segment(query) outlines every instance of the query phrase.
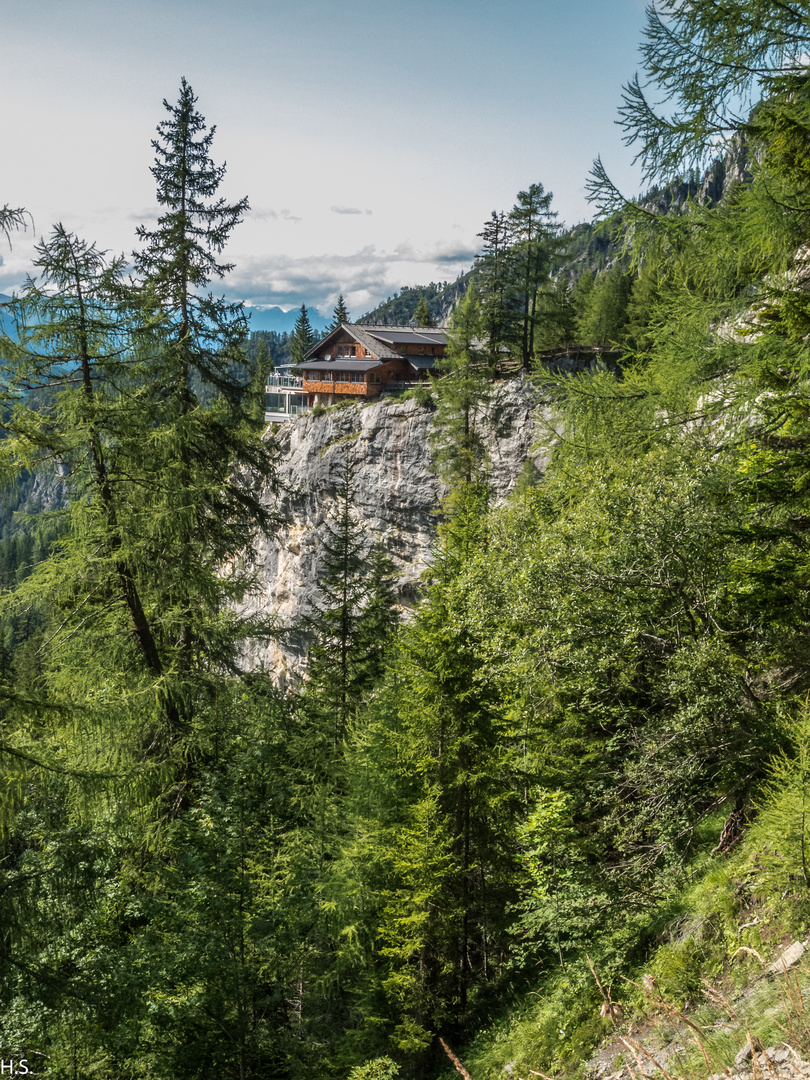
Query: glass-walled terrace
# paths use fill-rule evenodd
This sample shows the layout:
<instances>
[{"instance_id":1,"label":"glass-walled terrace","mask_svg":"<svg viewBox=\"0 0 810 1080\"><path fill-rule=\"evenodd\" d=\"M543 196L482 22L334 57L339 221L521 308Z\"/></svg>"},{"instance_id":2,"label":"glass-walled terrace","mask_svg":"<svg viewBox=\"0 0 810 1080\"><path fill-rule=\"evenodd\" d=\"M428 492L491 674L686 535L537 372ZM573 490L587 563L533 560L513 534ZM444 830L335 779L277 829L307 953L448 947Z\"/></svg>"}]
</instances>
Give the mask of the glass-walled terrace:
<instances>
[{"instance_id":1,"label":"glass-walled terrace","mask_svg":"<svg viewBox=\"0 0 810 1080\"><path fill-rule=\"evenodd\" d=\"M266 385L265 402L265 422L280 422L291 416L299 415L307 411L308 405L308 399L306 394L301 392L302 386L302 377L275 374L268 377Z\"/></svg>"}]
</instances>

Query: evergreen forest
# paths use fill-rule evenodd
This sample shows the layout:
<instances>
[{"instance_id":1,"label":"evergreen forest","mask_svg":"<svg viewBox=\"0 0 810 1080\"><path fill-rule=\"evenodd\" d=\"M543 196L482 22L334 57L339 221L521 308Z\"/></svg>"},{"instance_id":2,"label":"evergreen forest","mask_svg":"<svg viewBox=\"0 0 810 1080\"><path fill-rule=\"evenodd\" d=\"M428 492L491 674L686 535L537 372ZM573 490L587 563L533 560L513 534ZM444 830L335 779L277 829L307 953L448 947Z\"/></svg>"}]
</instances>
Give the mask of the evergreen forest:
<instances>
[{"instance_id":1,"label":"evergreen forest","mask_svg":"<svg viewBox=\"0 0 810 1080\"><path fill-rule=\"evenodd\" d=\"M414 614L401 621L390 553L358 522L356 463L347 447L334 506L323 528L319 600L304 629L310 641L306 679L286 690L244 664L245 646L281 635L274 614L246 617L241 604L257 581L256 542L280 527L273 500L281 452L263 420L265 374L300 351L309 324L305 305L291 336L250 335L243 307L218 297L230 239L249 207L223 198L214 136L186 79L158 122L151 169L161 212L126 263L58 224L39 242L33 276L4 309L1 469L5 498L0 547L0 1054L6 1074L108 1080L422 1080L589 1077L588 1059L617 1032L642 1071L634 1033L655 1014L693 1033L672 1080L720 1073L700 1009L750 983L786 940L807 935L810 911L810 2L661 0L648 11L640 74L626 86L619 120L643 167L649 194L633 200L617 190L598 160L591 175L595 222L566 231L543 184L533 183L482 226L481 253L449 320L446 367L416 399L432 416L431 456L443 483L433 555ZM527 379L544 405L535 436L549 463L543 473L528 463L506 502L493 499L481 427L498 378ZM799 995L741 1023L742 1041L779 1034L810 1055L810 1022ZM548 357L578 351L589 359L577 374L561 373ZM407 297L433 319L441 290L434 284ZM28 224L24 209L4 206L0 223L7 238ZM717 161L744 162L709 193L703 180Z\"/></svg>"}]
</instances>

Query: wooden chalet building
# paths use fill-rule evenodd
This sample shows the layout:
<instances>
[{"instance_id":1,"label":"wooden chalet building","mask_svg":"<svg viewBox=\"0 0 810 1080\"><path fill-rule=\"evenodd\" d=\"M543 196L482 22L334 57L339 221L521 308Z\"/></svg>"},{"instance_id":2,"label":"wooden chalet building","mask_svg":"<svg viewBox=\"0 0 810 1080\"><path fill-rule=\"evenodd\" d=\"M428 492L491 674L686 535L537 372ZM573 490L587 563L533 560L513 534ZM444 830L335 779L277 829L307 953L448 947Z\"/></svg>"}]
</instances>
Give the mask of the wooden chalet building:
<instances>
[{"instance_id":1,"label":"wooden chalet building","mask_svg":"<svg viewBox=\"0 0 810 1080\"><path fill-rule=\"evenodd\" d=\"M317 404L329 405L348 398L376 398L383 394L404 390L428 378L428 373L440 369L447 342L445 331L436 328L407 326L365 326L344 323L315 345L293 370L300 374L271 376L266 387L266 421L279 421L306 410Z\"/></svg>"}]
</instances>

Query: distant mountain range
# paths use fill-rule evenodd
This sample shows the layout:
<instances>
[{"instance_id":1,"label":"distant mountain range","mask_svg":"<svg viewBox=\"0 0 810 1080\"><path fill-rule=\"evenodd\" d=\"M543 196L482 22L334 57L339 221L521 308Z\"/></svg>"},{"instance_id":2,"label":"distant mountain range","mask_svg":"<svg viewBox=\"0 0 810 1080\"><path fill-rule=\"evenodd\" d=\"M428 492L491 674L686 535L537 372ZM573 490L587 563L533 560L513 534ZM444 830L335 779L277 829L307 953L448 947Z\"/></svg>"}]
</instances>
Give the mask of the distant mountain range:
<instances>
[{"instance_id":1,"label":"distant mountain range","mask_svg":"<svg viewBox=\"0 0 810 1080\"><path fill-rule=\"evenodd\" d=\"M2 309L0 307L0 332L6 333L10 337L16 339L10 319L4 319ZM0 305L11 301L12 297L5 294L0 294Z\"/></svg>"},{"instance_id":2,"label":"distant mountain range","mask_svg":"<svg viewBox=\"0 0 810 1080\"><path fill-rule=\"evenodd\" d=\"M292 309L287 312L277 306L265 308L245 306L245 310L250 316L250 331L260 331L291 332L301 309ZM315 331L325 330L331 321L320 316L314 309L308 308L307 310L310 323Z\"/></svg>"}]
</instances>

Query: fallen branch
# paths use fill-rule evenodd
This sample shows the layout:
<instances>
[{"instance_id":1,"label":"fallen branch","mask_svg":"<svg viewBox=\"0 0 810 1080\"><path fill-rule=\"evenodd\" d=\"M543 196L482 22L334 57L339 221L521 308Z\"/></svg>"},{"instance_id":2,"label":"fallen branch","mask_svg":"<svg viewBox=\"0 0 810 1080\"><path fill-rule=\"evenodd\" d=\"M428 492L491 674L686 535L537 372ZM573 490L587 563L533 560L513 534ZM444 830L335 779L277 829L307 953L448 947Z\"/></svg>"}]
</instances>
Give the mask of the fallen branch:
<instances>
[{"instance_id":1,"label":"fallen branch","mask_svg":"<svg viewBox=\"0 0 810 1080\"><path fill-rule=\"evenodd\" d=\"M443 1037L439 1037L439 1043L456 1070L464 1077L464 1080L472 1080L471 1076L451 1049Z\"/></svg>"}]
</instances>

